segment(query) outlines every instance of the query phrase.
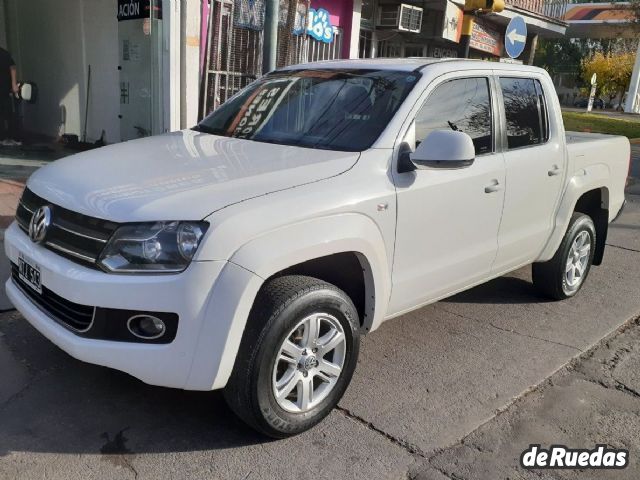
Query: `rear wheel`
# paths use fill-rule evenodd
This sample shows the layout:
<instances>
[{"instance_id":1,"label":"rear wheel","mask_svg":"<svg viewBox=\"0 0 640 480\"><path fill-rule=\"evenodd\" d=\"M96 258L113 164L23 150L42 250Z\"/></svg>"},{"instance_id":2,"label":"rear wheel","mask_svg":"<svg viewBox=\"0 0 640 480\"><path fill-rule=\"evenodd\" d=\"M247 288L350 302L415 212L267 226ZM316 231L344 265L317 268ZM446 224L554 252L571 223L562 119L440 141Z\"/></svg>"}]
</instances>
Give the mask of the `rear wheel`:
<instances>
[{"instance_id":1,"label":"rear wheel","mask_svg":"<svg viewBox=\"0 0 640 480\"><path fill-rule=\"evenodd\" d=\"M252 309L232 374L225 391L225 397L231 409L250 426L271 437L282 438L300 433L314 426L330 413L341 398L349 383L356 365L359 348L359 323L356 309L347 295L335 286L314 278L301 276L282 276L269 281L261 290Z\"/></svg>"},{"instance_id":2,"label":"rear wheel","mask_svg":"<svg viewBox=\"0 0 640 480\"><path fill-rule=\"evenodd\" d=\"M533 264L532 273L534 286L543 294L554 299L561 300L574 296L580 289L586 280L592 264L595 251L596 234L594 224L591 218L584 214L576 212L572 217L566 233L560 245L553 258L546 262Z\"/></svg>"}]
</instances>

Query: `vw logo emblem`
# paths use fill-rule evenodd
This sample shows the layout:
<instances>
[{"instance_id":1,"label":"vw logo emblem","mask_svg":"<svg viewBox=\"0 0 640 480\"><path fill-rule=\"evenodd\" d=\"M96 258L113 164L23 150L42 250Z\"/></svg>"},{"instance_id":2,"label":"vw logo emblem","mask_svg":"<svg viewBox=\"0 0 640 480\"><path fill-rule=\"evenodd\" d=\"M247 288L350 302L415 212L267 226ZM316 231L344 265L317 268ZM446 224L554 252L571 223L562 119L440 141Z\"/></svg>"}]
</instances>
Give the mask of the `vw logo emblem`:
<instances>
[{"instance_id":1,"label":"vw logo emblem","mask_svg":"<svg viewBox=\"0 0 640 480\"><path fill-rule=\"evenodd\" d=\"M51 223L51 208L48 206L44 206L37 209L34 213L30 222L29 229L29 236L32 241L36 243L42 243L46 236L49 227Z\"/></svg>"}]
</instances>

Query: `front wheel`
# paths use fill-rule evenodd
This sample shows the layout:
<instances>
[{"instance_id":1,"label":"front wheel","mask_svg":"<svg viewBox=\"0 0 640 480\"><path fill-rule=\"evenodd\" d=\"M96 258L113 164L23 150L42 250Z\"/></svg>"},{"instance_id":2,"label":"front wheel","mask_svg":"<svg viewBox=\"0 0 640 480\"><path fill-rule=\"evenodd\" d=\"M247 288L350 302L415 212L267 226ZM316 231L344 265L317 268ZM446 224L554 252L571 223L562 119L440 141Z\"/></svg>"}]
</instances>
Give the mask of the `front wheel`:
<instances>
[{"instance_id":1,"label":"front wheel","mask_svg":"<svg viewBox=\"0 0 640 480\"><path fill-rule=\"evenodd\" d=\"M557 300L561 300L574 296L580 289L586 280L592 264L595 251L596 233L594 224L591 218L584 214L576 212L571 219L566 233L560 245L553 258L546 262L533 264L532 273L534 286L544 295Z\"/></svg>"},{"instance_id":2,"label":"front wheel","mask_svg":"<svg viewBox=\"0 0 640 480\"><path fill-rule=\"evenodd\" d=\"M284 276L273 279L263 286L252 309L231 377L225 391L225 397L230 408L243 420L258 431L275 438L282 438L300 433L319 423L336 405L346 390L356 366L360 343L358 314L350 298L335 286L314 278L302 276Z\"/></svg>"}]
</instances>

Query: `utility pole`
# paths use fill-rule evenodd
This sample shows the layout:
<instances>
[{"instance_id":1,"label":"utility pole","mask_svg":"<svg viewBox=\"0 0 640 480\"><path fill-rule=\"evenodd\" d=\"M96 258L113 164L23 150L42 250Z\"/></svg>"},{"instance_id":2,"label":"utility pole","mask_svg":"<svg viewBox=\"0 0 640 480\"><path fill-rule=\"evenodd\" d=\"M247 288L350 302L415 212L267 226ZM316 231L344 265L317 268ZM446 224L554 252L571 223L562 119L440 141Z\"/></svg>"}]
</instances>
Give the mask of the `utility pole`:
<instances>
[{"instance_id":1,"label":"utility pole","mask_svg":"<svg viewBox=\"0 0 640 480\"><path fill-rule=\"evenodd\" d=\"M278 34L279 10L279 0L266 0L265 11L264 31L263 50L263 58L262 65L263 74L265 74L276 69Z\"/></svg>"},{"instance_id":2,"label":"utility pole","mask_svg":"<svg viewBox=\"0 0 640 480\"><path fill-rule=\"evenodd\" d=\"M498 13L504 10L505 5L504 0L465 0L463 24L459 46L459 56L462 58L468 58L469 54L470 42L476 17L488 13Z\"/></svg>"},{"instance_id":3,"label":"utility pole","mask_svg":"<svg viewBox=\"0 0 640 480\"><path fill-rule=\"evenodd\" d=\"M640 43L639 41L636 56L635 63L624 108L624 111L628 113L640 113Z\"/></svg>"}]
</instances>

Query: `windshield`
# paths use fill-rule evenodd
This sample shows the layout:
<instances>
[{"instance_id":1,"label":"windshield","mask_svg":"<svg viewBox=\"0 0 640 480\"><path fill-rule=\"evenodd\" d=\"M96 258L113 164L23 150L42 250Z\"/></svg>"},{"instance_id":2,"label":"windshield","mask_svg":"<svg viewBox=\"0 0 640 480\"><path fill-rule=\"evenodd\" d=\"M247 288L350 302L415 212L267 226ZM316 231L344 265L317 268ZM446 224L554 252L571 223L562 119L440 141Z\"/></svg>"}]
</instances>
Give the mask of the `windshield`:
<instances>
[{"instance_id":1,"label":"windshield","mask_svg":"<svg viewBox=\"0 0 640 480\"><path fill-rule=\"evenodd\" d=\"M253 83L233 97L202 121L195 129L208 133L257 141L314 148L345 151L361 151L370 147L380 135L415 84L420 75L416 72L406 72L379 70L314 70L276 72L268 75Z\"/></svg>"}]
</instances>

